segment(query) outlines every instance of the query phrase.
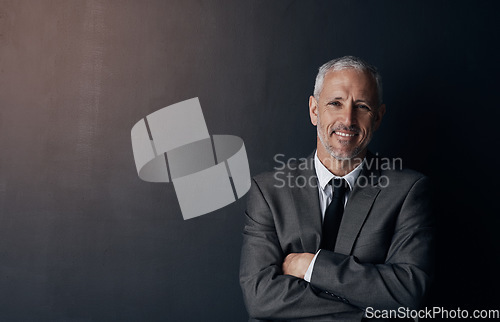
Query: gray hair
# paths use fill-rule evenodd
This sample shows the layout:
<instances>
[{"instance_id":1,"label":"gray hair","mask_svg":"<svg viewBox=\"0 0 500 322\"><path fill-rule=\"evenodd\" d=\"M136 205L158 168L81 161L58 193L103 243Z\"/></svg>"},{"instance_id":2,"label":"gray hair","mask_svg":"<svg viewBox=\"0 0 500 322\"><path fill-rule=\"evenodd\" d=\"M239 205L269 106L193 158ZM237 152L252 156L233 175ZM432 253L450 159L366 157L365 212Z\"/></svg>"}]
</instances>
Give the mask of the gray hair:
<instances>
[{"instance_id":1,"label":"gray hair","mask_svg":"<svg viewBox=\"0 0 500 322\"><path fill-rule=\"evenodd\" d=\"M378 99L378 104L381 105L382 103L383 92L382 91L382 79L376 68L359 58L354 56L346 56L334 59L322 65L319 69L316 79L314 89L314 96L317 100L323 88L323 84L324 78L327 72L332 71L337 71L351 68L363 71L369 72L374 78L376 83Z\"/></svg>"}]
</instances>

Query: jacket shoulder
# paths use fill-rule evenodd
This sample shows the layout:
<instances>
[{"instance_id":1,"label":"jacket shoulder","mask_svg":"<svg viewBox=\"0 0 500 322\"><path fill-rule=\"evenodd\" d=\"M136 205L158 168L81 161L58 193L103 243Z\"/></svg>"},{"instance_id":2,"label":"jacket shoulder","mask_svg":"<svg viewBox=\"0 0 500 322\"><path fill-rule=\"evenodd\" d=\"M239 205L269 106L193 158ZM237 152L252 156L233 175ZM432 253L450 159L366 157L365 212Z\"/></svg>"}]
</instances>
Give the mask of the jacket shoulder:
<instances>
[{"instance_id":1,"label":"jacket shoulder","mask_svg":"<svg viewBox=\"0 0 500 322\"><path fill-rule=\"evenodd\" d=\"M417 171L410 169L399 169L395 170L394 169L390 170L385 170L381 171L381 178L386 177L392 184L403 185L412 185L418 181L428 181L429 179L427 176Z\"/></svg>"},{"instance_id":2,"label":"jacket shoulder","mask_svg":"<svg viewBox=\"0 0 500 322\"><path fill-rule=\"evenodd\" d=\"M311 180L315 180L316 177L314 165L314 160L311 156L307 158L293 158L287 162L282 162L271 171L264 172L257 175L252 178L257 185L262 188L283 188L286 186L299 186Z\"/></svg>"}]
</instances>

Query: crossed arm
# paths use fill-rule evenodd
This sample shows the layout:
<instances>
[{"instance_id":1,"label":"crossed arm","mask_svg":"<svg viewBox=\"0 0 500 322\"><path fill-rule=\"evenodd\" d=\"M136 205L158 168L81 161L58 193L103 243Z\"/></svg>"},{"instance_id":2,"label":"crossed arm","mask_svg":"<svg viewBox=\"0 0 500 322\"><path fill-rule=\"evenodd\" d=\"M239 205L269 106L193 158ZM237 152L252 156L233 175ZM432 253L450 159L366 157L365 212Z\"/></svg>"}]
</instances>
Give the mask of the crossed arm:
<instances>
[{"instance_id":1,"label":"crossed arm","mask_svg":"<svg viewBox=\"0 0 500 322\"><path fill-rule=\"evenodd\" d=\"M265 319L287 319L319 317L332 315L345 316L347 321L356 316L360 318L363 314L363 311L345 303L334 301L320 293L317 293L309 283L300 278L284 274L282 267L285 258L273 227L256 222L247 213L247 223L245 227L240 272L240 281L247 309L251 317Z\"/></svg>"},{"instance_id":2,"label":"crossed arm","mask_svg":"<svg viewBox=\"0 0 500 322\"><path fill-rule=\"evenodd\" d=\"M418 308L430 281L432 240L432 226L426 192L427 180L423 177L412 186L400 210L391 244L385 262L381 264L364 263L352 255L347 255L321 250L317 257L310 284L302 279L314 254L306 253L284 253L277 235L272 211L257 183L253 182L249 197L249 206L246 214L240 276L240 280L247 308L252 317L265 318L309 318L317 316L354 317L361 317L366 306L381 309L395 309L399 307Z\"/></svg>"}]
</instances>

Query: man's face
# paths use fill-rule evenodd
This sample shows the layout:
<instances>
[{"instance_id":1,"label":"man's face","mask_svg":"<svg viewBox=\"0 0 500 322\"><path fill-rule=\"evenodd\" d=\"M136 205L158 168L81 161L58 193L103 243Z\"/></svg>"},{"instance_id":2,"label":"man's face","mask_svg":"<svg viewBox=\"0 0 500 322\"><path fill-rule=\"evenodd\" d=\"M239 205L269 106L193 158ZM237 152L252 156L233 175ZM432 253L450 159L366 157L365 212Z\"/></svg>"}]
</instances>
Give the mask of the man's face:
<instances>
[{"instance_id":1,"label":"man's face","mask_svg":"<svg viewBox=\"0 0 500 322\"><path fill-rule=\"evenodd\" d=\"M350 68L342 70L327 72L324 79L323 87L318 99L311 96L309 100L309 107L311 122L317 126L318 138L318 154L323 156L327 153L339 160L356 158L363 158L374 131L378 128L385 112L385 105L378 106L378 100L375 80L369 73Z\"/></svg>"}]
</instances>

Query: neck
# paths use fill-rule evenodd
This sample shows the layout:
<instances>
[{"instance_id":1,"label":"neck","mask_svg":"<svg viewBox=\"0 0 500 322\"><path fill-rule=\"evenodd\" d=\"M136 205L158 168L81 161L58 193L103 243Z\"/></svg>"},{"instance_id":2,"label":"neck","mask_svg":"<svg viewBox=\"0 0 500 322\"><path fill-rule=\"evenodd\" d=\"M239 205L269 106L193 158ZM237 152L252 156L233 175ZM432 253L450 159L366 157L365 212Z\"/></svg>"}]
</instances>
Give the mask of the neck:
<instances>
[{"instance_id":1,"label":"neck","mask_svg":"<svg viewBox=\"0 0 500 322\"><path fill-rule=\"evenodd\" d=\"M317 153L319 159L324 166L332 173L337 176L345 176L357 167L363 160L366 154L366 150L361 152L356 156L350 159L338 159L334 157L325 150L318 146Z\"/></svg>"}]
</instances>

